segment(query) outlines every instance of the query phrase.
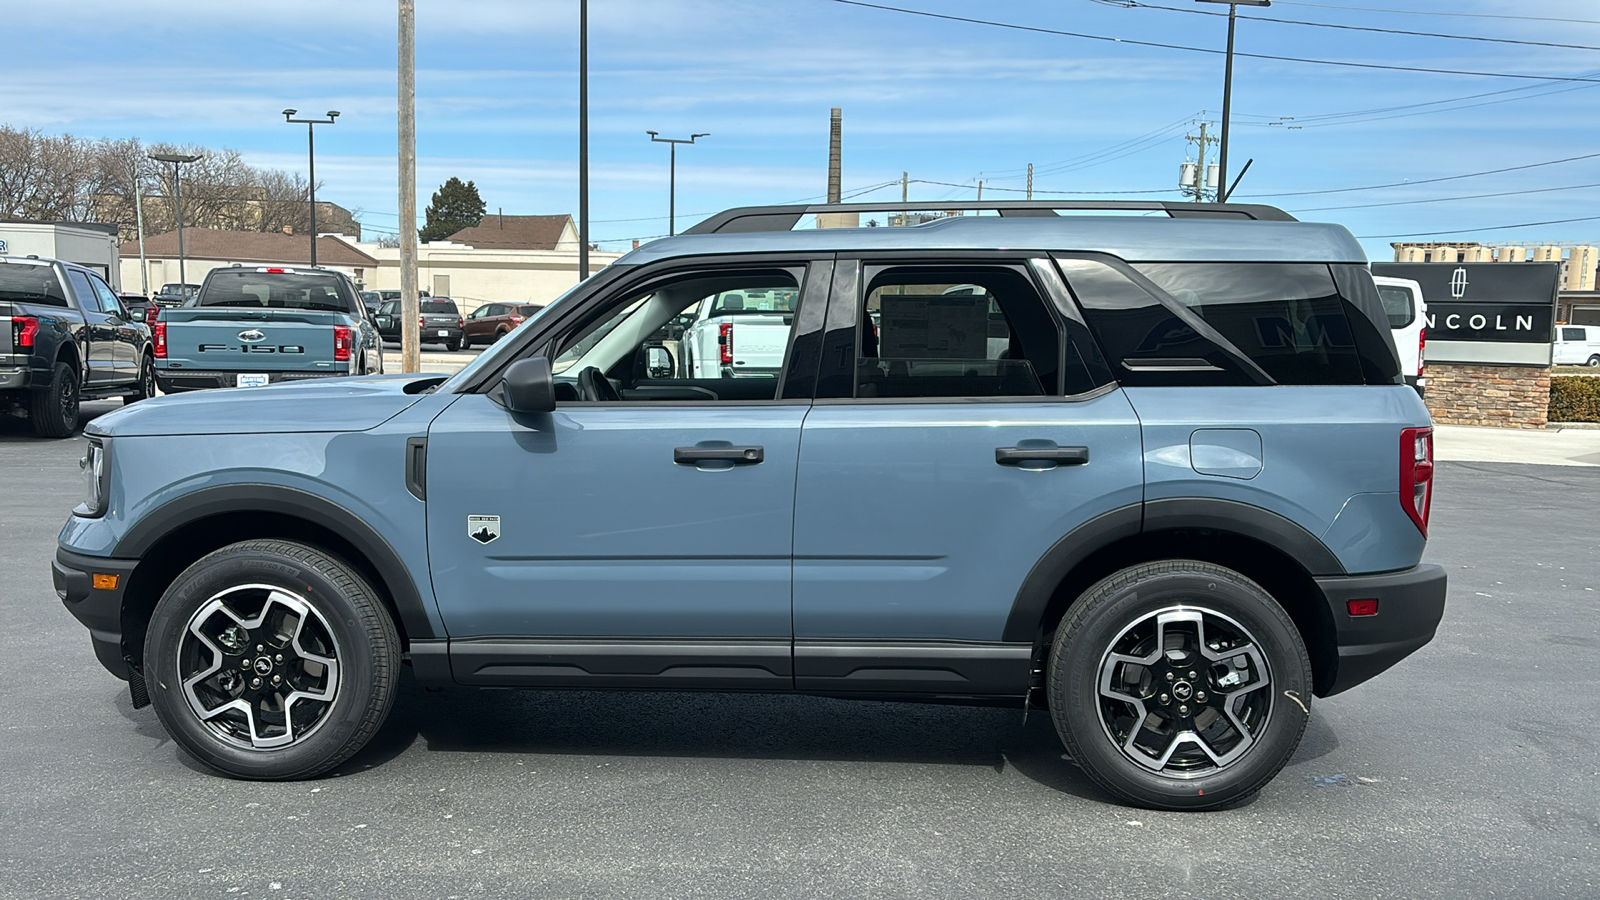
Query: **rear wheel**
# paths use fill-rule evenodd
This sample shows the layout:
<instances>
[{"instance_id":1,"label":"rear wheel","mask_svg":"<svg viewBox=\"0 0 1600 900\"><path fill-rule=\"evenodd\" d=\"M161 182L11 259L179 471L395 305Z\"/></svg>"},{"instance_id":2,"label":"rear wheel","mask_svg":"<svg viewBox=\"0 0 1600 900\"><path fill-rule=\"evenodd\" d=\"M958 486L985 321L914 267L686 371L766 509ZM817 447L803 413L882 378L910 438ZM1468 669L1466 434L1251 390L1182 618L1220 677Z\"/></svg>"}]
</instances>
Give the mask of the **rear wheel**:
<instances>
[{"instance_id":1,"label":"rear wheel","mask_svg":"<svg viewBox=\"0 0 1600 900\"><path fill-rule=\"evenodd\" d=\"M80 414L80 386L77 372L65 362L57 362L49 385L33 391L29 399L29 414L33 430L41 437L60 438L69 436L75 432L79 424Z\"/></svg>"},{"instance_id":2,"label":"rear wheel","mask_svg":"<svg viewBox=\"0 0 1600 900\"><path fill-rule=\"evenodd\" d=\"M454 339L446 342L445 345L447 351L452 352L459 351L462 347L462 339Z\"/></svg>"},{"instance_id":3,"label":"rear wheel","mask_svg":"<svg viewBox=\"0 0 1600 900\"><path fill-rule=\"evenodd\" d=\"M505 337L509 333L509 329L503 329L496 332L494 340L497 341Z\"/></svg>"},{"instance_id":4,"label":"rear wheel","mask_svg":"<svg viewBox=\"0 0 1600 900\"><path fill-rule=\"evenodd\" d=\"M1200 561L1172 560L1137 565L1102 580L1077 600L1057 631L1049 667L1049 699L1057 730L1072 757L1105 789L1133 803L1162 809L1203 811L1247 800L1267 784L1287 762L1298 745L1308 717L1311 677L1308 655L1293 622L1275 600L1251 580L1232 570Z\"/></svg>"},{"instance_id":5,"label":"rear wheel","mask_svg":"<svg viewBox=\"0 0 1600 900\"><path fill-rule=\"evenodd\" d=\"M1597 354L1590 357L1587 361L1587 365L1591 367L1600 367L1600 354Z\"/></svg>"},{"instance_id":6,"label":"rear wheel","mask_svg":"<svg viewBox=\"0 0 1600 900\"><path fill-rule=\"evenodd\" d=\"M311 777L337 766L363 747L384 721L394 701L401 646L394 626L375 591L352 566L314 547L285 541L253 540L233 544L207 555L184 571L165 592L152 615L145 646L146 679L154 707L165 729L189 754L216 772L247 779L280 780Z\"/></svg>"}]
</instances>

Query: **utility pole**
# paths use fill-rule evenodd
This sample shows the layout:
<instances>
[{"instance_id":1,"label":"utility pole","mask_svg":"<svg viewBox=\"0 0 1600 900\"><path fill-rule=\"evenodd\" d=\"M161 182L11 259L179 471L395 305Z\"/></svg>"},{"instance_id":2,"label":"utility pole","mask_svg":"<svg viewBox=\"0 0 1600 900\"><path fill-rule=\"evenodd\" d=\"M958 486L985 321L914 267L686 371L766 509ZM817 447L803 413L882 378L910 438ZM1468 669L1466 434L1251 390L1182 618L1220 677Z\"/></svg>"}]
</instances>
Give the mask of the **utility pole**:
<instances>
[{"instance_id":1,"label":"utility pole","mask_svg":"<svg viewBox=\"0 0 1600 900\"><path fill-rule=\"evenodd\" d=\"M417 274L418 238L416 226L416 195L414 47L415 0L399 0L398 56L399 208L401 297L402 373L420 372L419 309Z\"/></svg>"},{"instance_id":2,"label":"utility pole","mask_svg":"<svg viewBox=\"0 0 1600 900\"><path fill-rule=\"evenodd\" d=\"M1027 167L1026 199L1030 200L1033 199L1033 164L1028 162Z\"/></svg>"},{"instance_id":3,"label":"utility pole","mask_svg":"<svg viewBox=\"0 0 1600 900\"><path fill-rule=\"evenodd\" d=\"M983 186L984 182L980 179L977 183L977 195L976 199L981 201L982 197Z\"/></svg>"},{"instance_id":4,"label":"utility pole","mask_svg":"<svg viewBox=\"0 0 1600 900\"><path fill-rule=\"evenodd\" d=\"M1180 170L1180 188L1197 202L1204 202L1206 187L1213 177L1208 173L1207 156L1207 149L1210 144L1217 143L1217 138L1208 134L1209 122L1202 121L1197 123L1199 127L1199 135L1189 134L1185 138L1198 146L1198 162L1194 163L1192 174L1186 170L1190 164L1185 164Z\"/></svg>"},{"instance_id":5,"label":"utility pole","mask_svg":"<svg viewBox=\"0 0 1600 900\"><path fill-rule=\"evenodd\" d=\"M136 165L132 171L133 179L133 187L136 211L136 227L138 235L141 275L141 291L146 298L150 297L148 278L148 270L145 249L145 235L142 218L142 168Z\"/></svg>"},{"instance_id":6,"label":"utility pole","mask_svg":"<svg viewBox=\"0 0 1600 900\"><path fill-rule=\"evenodd\" d=\"M588 200L587 61L587 18L588 0L580 0L579 85L579 275L580 282L589 278L589 205Z\"/></svg>"},{"instance_id":7,"label":"utility pole","mask_svg":"<svg viewBox=\"0 0 1600 900\"><path fill-rule=\"evenodd\" d=\"M902 176L902 203L908 202L908 186L909 182L908 173L903 171Z\"/></svg>"}]
</instances>

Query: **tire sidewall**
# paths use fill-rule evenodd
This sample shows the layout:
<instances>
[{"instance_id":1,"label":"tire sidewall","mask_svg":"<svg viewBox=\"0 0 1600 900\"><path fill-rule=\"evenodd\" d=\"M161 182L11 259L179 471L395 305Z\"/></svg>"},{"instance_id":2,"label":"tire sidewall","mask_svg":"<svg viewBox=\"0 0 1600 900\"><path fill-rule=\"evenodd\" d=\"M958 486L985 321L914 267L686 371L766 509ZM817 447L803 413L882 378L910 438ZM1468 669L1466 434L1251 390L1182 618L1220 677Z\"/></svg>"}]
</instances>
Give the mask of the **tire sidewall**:
<instances>
[{"instance_id":1,"label":"tire sidewall","mask_svg":"<svg viewBox=\"0 0 1600 900\"><path fill-rule=\"evenodd\" d=\"M1112 791L1141 804L1170 809L1205 809L1226 805L1252 795L1274 777L1297 747L1306 722L1306 711L1285 693L1289 691L1309 706L1312 685L1309 660L1292 620L1270 596L1243 576L1197 562L1194 570L1160 572L1124 585L1102 597L1103 582L1084 595L1076 622L1064 622L1052 657L1051 704L1058 730L1078 761ZM1187 779L1159 775L1130 760L1115 744L1100 720L1098 685L1100 661L1111 644L1129 625L1149 614L1177 605L1216 612L1235 621L1252 635L1265 656L1270 672L1272 697L1267 727L1246 754L1218 772ZM1054 667L1064 666L1058 677Z\"/></svg>"},{"instance_id":2,"label":"tire sidewall","mask_svg":"<svg viewBox=\"0 0 1600 900\"><path fill-rule=\"evenodd\" d=\"M193 756L212 768L237 777L269 779L304 777L324 770L344 759L346 747L361 727L372 693L378 689L375 676L380 649L374 647L355 604L317 567L277 552L227 548L202 559L174 581L157 605L146 633L145 676L154 707L166 731ZM338 645L340 683L332 706L311 735L284 748L261 751L235 747L216 735L194 715L182 691L177 655L191 616L213 596L231 587L253 583L277 586L304 597L324 617ZM391 659L390 672L399 663Z\"/></svg>"}]
</instances>

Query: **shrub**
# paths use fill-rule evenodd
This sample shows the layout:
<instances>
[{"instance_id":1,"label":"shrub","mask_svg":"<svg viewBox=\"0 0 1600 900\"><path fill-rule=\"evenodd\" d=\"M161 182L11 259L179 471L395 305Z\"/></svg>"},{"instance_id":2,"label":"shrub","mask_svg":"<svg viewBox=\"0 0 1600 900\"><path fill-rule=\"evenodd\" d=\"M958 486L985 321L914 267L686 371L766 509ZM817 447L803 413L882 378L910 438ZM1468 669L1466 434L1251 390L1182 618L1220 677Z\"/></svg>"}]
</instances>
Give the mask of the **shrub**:
<instances>
[{"instance_id":1,"label":"shrub","mask_svg":"<svg viewBox=\"0 0 1600 900\"><path fill-rule=\"evenodd\" d=\"M1580 376L1552 376L1548 418L1552 422L1600 422L1600 377Z\"/></svg>"}]
</instances>

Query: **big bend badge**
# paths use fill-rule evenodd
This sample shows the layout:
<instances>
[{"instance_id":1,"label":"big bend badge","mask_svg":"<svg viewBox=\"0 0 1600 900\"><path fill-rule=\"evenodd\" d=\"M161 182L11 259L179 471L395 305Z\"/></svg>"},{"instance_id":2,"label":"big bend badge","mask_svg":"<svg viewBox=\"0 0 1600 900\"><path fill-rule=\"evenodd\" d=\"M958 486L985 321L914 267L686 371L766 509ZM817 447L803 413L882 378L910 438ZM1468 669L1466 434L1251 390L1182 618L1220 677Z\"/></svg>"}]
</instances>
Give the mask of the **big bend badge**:
<instances>
[{"instance_id":1,"label":"big bend badge","mask_svg":"<svg viewBox=\"0 0 1600 900\"><path fill-rule=\"evenodd\" d=\"M501 533L501 524L499 515L468 515L467 520L467 532L472 539L482 544L488 544L499 538Z\"/></svg>"}]
</instances>

